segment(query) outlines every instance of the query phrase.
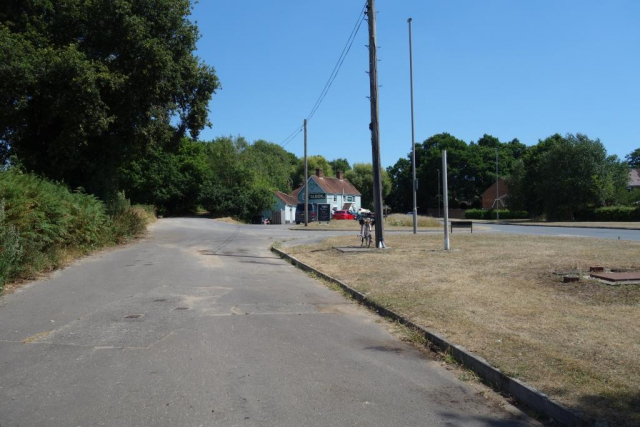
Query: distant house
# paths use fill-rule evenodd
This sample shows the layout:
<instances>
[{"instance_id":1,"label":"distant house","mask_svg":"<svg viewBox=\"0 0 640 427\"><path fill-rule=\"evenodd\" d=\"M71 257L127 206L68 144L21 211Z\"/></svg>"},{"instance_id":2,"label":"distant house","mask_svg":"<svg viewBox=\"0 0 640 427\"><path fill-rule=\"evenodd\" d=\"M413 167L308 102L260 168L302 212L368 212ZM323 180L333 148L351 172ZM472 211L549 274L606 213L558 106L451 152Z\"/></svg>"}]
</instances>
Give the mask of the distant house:
<instances>
[{"instance_id":1,"label":"distant house","mask_svg":"<svg viewBox=\"0 0 640 427\"><path fill-rule=\"evenodd\" d=\"M309 197L309 203L326 204L330 204L333 211L338 210L350 210L356 213L361 207L361 193L343 176L343 172L337 171L335 178L324 176L323 169L318 168L315 175L311 175L308 179ZM303 185L295 192L299 203L304 203L305 197L305 190Z\"/></svg>"},{"instance_id":2,"label":"distant house","mask_svg":"<svg viewBox=\"0 0 640 427\"><path fill-rule=\"evenodd\" d=\"M502 209L507 207L508 188L506 183L504 179L500 178L497 183L495 182L486 190L482 193L482 208L487 210L492 209ZM496 187L497 185L498 187L499 194L497 194Z\"/></svg>"},{"instance_id":3,"label":"distant house","mask_svg":"<svg viewBox=\"0 0 640 427\"><path fill-rule=\"evenodd\" d=\"M293 223L295 220L295 215L297 202L297 198L279 191L273 191L274 199L274 204L272 208L263 212L263 216L270 219L272 222ZM276 218L277 215L280 219L279 222Z\"/></svg>"},{"instance_id":4,"label":"distant house","mask_svg":"<svg viewBox=\"0 0 640 427\"><path fill-rule=\"evenodd\" d=\"M628 185L630 189L636 188L640 188L640 169L631 169L629 175L629 183Z\"/></svg>"}]
</instances>

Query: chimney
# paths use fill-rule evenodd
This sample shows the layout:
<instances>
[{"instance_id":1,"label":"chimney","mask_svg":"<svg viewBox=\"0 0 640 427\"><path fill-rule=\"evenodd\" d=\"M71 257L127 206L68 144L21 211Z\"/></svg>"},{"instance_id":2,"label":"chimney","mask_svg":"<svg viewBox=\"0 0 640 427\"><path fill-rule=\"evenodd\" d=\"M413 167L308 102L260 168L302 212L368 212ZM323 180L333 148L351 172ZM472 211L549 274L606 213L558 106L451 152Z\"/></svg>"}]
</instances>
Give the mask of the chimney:
<instances>
[{"instance_id":1,"label":"chimney","mask_svg":"<svg viewBox=\"0 0 640 427\"><path fill-rule=\"evenodd\" d=\"M317 168L316 171L316 176L320 178L322 178L324 176L323 173L323 169L321 168Z\"/></svg>"},{"instance_id":2,"label":"chimney","mask_svg":"<svg viewBox=\"0 0 640 427\"><path fill-rule=\"evenodd\" d=\"M336 173L336 175L337 179L342 181L343 179L343 172L339 170Z\"/></svg>"}]
</instances>

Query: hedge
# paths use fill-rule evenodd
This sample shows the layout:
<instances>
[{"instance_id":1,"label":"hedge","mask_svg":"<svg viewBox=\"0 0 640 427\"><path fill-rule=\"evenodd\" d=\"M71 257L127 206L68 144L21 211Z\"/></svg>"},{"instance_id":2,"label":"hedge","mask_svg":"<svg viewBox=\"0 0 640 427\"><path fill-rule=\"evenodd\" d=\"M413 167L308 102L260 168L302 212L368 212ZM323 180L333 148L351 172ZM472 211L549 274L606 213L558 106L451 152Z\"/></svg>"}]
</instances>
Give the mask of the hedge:
<instances>
[{"instance_id":1,"label":"hedge","mask_svg":"<svg viewBox=\"0 0 640 427\"><path fill-rule=\"evenodd\" d=\"M579 221L600 221L604 222L611 221L619 221L623 222L630 221L640 221L640 207L618 206L612 206L610 207L604 207L593 209L587 209L579 211L575 215L575 219Z\"/></svg>"},{"instance_id":2,"label":"hedge","mask_svg":"<svg viewBox=\"0 0 640 427\"><path fill-rule=\"evenodd\" d=\"M499 214L500 219L523 219L528 218L529 215L527 211L512 211L507 209L499 210L470 209L465 211L465 218L470 219L497 219Z\"/></svg>"}]
</instances>

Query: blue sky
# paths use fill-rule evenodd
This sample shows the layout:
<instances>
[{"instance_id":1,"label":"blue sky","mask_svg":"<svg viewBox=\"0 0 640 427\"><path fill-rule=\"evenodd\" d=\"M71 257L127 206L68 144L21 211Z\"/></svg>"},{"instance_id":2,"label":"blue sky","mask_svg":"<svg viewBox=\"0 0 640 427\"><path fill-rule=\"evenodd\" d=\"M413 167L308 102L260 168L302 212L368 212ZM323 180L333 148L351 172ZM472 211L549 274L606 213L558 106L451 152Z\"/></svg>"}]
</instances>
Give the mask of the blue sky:
<instances>
[{"instance_id":1,"label":"blue sky","mask_svg":"<svg viewBox=\"0 0 640 427\"><path fill-rule=\"evenodd\" d=\"M436 133L447 132L468 142L478 140L485 132L505 141L517 138L528 146L554 133L582 133L601 140L610 153L623 157L640 145L640 1L634 0L428 0L377 0L382 165L387 168L411 150L409 71L408 18L413 17L414 74L416 138L419 142ZM202 0L195 6L193 16L202 34L197 54L215 68L223 86L210 103L210 119L214 126L202 132L200 139L207 140L223 135L242 135L250 141L263 139L279 143L302 124L322 90L365 3L359 0L260 0L226 1ZM321 154L330 160L341 156L353 162L371 162L369 94L367 32L365 21L331 89L309 125L309 154ZM304 153L301 133L285 147L300 157Z\"/></svg>"}]
</instances>

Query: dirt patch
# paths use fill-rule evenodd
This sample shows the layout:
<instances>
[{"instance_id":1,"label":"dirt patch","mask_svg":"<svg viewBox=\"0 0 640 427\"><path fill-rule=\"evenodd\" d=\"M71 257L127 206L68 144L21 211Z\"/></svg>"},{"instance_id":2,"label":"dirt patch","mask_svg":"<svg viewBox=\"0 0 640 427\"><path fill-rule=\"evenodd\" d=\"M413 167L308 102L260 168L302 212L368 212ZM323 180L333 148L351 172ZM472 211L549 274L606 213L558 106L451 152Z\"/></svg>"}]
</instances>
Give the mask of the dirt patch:
<instances>
[{"instance_id":1,"label":"dirt patch","mask_svg":"<svg viewBox=\"0 0 640 427\"><path fill-rule=\"evenodd\" d=\"M640 425L640 408L637 404L640 392L640 285L611 286L590 280L566 284L554 271L587 271L592 264L629 270L640 270L640 242L536 236L452 234L452 246L456 251L443 252L441 235L387 235L387 243L395 250L370 253L341 254L332 247L352 244L350 236L327 239L322 244L286 249L292 254L322 271L347 283L377 302L402 314L424 327L444 335L450 340L485 358L510 376L523 380L568 406L584 411L590 418L606 420L611 425Z\"/></svg>"}]
</instances>

